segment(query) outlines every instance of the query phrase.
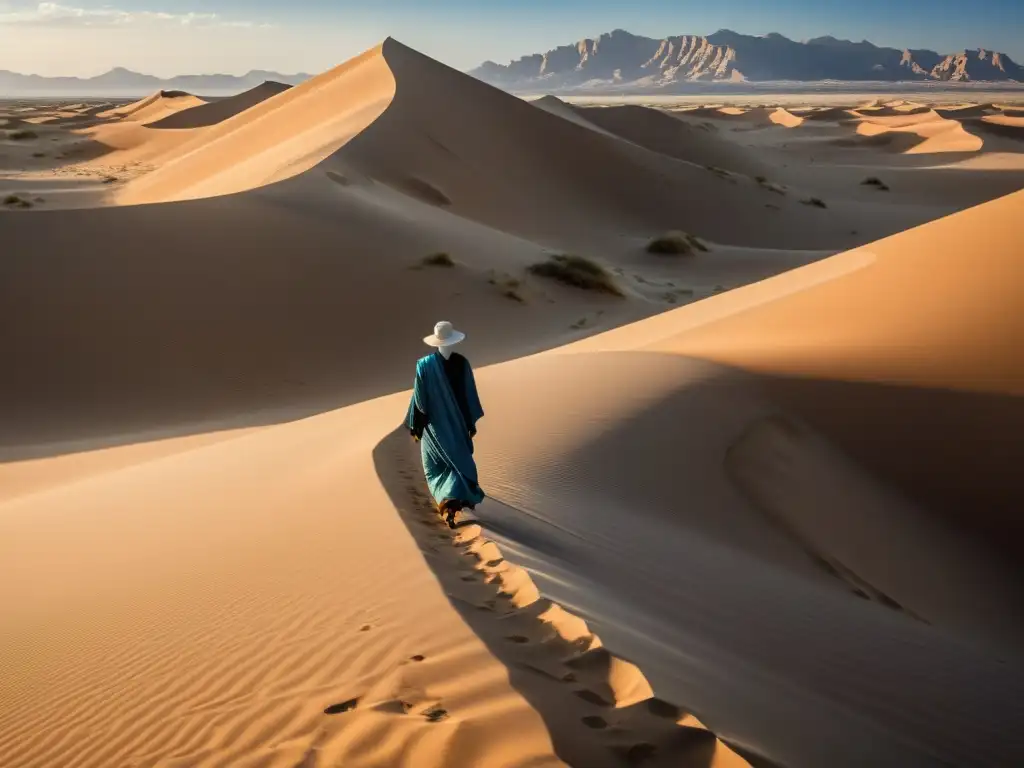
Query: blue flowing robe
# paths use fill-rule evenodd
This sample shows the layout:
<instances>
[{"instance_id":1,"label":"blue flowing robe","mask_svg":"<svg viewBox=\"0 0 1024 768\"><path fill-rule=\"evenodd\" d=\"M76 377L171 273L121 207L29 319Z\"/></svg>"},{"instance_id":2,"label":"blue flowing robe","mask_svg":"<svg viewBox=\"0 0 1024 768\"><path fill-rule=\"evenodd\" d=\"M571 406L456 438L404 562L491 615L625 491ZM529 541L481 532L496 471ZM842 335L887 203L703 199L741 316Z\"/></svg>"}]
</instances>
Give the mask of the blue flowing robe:
<instances>
[{"instance_id":1,"label":"blue flowing robe","mask_svg":"<svg viewBox=\"0 0 1024 768\"><path fill-rule=\"evenodd\" d=\"M406 424L410 430L415 430L417 409L429 419L420 441L422 462L426 480L435 502L439 505L446 501L462 501L467 507L481 503L485 495L478 483L477 469L473 456L472 434L476 432L476 423L484 414L479 399L471 368L467 360L463 368L465 397L470 424L460 408L446 374L443 359L436 352L417 361L414 389L407 415Z\"/></svg>"}]
</instances>

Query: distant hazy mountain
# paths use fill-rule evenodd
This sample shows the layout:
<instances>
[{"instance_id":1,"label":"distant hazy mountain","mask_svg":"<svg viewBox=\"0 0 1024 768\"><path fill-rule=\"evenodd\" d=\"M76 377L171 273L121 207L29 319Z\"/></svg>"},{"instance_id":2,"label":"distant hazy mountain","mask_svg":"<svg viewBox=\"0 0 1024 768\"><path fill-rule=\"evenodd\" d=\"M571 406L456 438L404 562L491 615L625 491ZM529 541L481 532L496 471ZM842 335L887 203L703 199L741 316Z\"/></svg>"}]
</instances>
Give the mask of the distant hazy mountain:
<instances>
[{"instance_id":1,"label":"distant hazy mountain","mask_svg":"<svg viewBox=\"0 0 1024 768\"><path fill-rule=\"evenodd\" d=\"M90 78L62 77L46 77L35 75L24 75L0 69L0 97L47 96L116 97L133 97L146 95L157 90L181 90L201 95L231 95L255 87L266 81L274 81L291 85L297 84L312 76L304 73L289 75L274 72L254 70L240 76L218 74L208 75L186 75L163 79L135 72L122 68L115 68L104 74Z\"/></svg>"},{"instance_id":2,"label":"distant hazy mountain","mask_svg":"<svg viewBox=\"0 0 1024 768\"><path fill-rule=\"evenodd\" d=\"M505 66L489 61L469 73L478 78L507 89L542 88L546 90L605 87L667 88L689 82L796 81L1024 81L1024 69L1002 53L983 50L967 50L947 56L928 50L883 48L866 41L854 42L828 36L797 43L777 33L754 37L723 29L707 37L687 35L654 39L617 31L521 58Z\"/></svg>"}]
</instances>

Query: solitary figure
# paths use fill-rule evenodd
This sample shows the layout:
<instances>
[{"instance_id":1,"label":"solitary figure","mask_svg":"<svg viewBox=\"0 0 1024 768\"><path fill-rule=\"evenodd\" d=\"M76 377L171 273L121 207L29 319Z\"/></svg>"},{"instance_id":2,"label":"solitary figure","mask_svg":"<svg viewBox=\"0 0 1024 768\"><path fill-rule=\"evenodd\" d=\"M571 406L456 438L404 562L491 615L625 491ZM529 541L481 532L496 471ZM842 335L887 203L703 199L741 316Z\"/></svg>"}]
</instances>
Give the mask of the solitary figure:
<instances>
[{"instance_id":1,"label":"solitary figure","mask_svg":"<svg viewBox=\"0 0 1024 768\"><path fill-rule=\"evenodd\" d=\"M454 329L449 321L436 323L433 334L424 338L424 343L438 349L417 362L413 394L405 423L415 439L420 442L422 462L426 480L439 512L451 528L455 527L455 514L465 508L472 509L486 497L478 483L477 470L473 456L473 438L476 433L476 423L484 415L470 364L465 357L453 352L452 347L464 339L466 334Z\"/></svg>"}]
</instances>

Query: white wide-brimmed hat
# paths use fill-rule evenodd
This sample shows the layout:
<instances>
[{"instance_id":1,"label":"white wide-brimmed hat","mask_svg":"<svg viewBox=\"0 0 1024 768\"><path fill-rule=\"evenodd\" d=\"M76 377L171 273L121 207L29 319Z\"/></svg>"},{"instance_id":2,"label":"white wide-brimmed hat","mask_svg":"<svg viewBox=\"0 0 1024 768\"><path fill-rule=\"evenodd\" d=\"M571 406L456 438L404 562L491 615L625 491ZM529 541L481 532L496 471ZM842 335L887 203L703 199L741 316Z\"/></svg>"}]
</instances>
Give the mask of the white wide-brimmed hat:
<instances>
[{"instance_id":1,"label":"white wide-brimmed hat","mask_svg":"<svg viewBox=\"0 0 1024 768\"><path fill-rule=\"evenodd\" d=\"M465 334L453 328L452 324L448 321L439 321L434 328L434 334L423 338L425 344L435 347L444 347L451 346L460 342L465 339Z\"/></svg>"}]
</instances>

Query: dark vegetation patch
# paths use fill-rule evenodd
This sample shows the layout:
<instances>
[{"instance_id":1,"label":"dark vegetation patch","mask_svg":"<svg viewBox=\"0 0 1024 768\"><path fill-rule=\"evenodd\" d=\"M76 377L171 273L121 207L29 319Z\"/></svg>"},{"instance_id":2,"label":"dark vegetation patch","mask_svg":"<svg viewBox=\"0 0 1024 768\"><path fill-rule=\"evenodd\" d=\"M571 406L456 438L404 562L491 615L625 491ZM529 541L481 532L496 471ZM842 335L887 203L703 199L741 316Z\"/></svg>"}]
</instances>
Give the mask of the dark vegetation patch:
<instances>
[{"instance_id":1,"label":"dark vegetation patch","mask_svg":"<svg viewBox=\"0 0 1024 768\"><path fill-rule=\"evenodd\" d=\"M533 264L527 269L532 275L548 278L576 288L608 294L620 297L624 295L611 274L602 266L586 258L574 255L565 254L552 256L548 261Z\"/></svg>"}]
</instances>

